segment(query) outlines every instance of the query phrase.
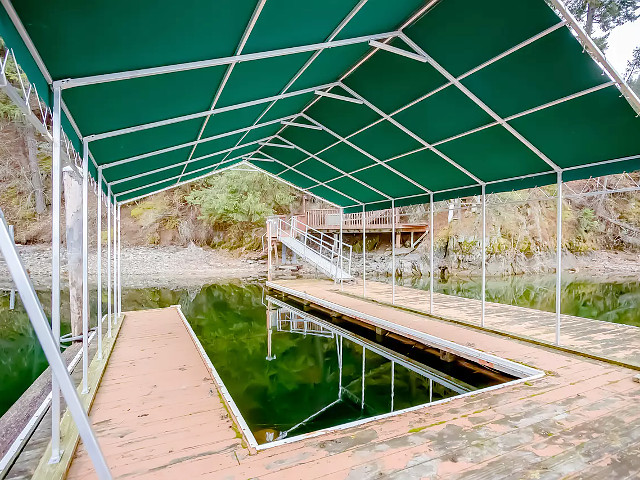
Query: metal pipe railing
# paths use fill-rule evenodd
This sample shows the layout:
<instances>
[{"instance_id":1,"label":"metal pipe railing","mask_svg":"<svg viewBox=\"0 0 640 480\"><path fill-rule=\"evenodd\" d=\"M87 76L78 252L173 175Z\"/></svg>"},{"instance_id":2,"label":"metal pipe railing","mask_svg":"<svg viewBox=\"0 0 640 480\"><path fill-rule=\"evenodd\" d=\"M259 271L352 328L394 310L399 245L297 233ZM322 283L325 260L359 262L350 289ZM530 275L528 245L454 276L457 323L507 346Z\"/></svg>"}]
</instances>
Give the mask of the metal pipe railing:
<instances>
[{"instance_id":1,"label":"metal pipe railing","mask_svg":"<svg viewBox=\"0 0 640 480\"><path fill-rule=\"evenodd\" d=\"M345 272L350 276L352 256L352 246L344 244L333 237L317 230L303 223L303 227L298 227L299 221L296 217L292 217L289 221L281 217L273 217L268 220L274 228L276 237L279 238L287 237L292 238L303 244L303 253L306 254L310 250L318 254L330 264L329 269L326 273L333 278L337 278L340 269ZM348 266L344 268L345 263Z\"/></svg>"}]
</instances>

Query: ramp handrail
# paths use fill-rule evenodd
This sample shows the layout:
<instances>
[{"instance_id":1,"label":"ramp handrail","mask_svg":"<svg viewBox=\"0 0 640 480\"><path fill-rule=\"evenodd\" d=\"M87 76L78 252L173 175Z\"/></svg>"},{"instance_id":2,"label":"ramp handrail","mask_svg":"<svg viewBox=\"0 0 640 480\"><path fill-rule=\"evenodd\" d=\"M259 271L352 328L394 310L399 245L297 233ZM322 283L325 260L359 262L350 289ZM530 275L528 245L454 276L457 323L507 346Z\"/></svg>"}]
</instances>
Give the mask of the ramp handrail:
<instances>
[{"instance_id":1,"label":"ramp handrail","mask_svg":"<svg viewBox=\"0 0 640 480\"><path fill-rule=\"evenodd\" d=\"M335 279L340 276L339 280L343 280L343 273L351 277L352 246L339 241L339 239L321 232L301 222L300 223L295 216L288 220L281 217L272 217L267 220L272 226L272 236L277 236L278 239L285 237L291 238L298 241L303 244L304 251L311 250L330 263L330 271L326 272L330 277Z\"/></svg>"}]
</instances>

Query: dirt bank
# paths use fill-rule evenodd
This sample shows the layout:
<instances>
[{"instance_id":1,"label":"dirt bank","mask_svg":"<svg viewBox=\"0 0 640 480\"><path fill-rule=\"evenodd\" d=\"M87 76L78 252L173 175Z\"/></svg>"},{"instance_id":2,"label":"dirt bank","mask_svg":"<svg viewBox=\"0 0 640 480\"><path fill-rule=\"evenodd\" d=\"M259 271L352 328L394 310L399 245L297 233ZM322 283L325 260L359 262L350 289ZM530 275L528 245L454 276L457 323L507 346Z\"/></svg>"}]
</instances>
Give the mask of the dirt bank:
<instances>
[{"instance_id":1,"label":"dirt bank","mask_svg":"<svg viewBox=\"0 0 640 480\"><path fill-rule=\"evenodd\" d=\"M188 247L169 246L165 247L127 247L122 249L122 283L124 288L164 287L175 288L194 286L234 279L256 279L266 276L266 262L260 259L260 254L250 253L241 255L222 250L203 248L192 245ZM51 283L51 248L39 245L18 246L23 262L36 286L40 288L48 288ZM0 287L7 288L12 284L4 261L0 257ZM92 284L96 284L96 257L95 252L89 256L89 279ZM66 284L66 256L63 248L61 260L63 281ZM106 249L103 258L103 278L106 279Z\"/></svg>"},{"instance_id":2,"label":"dirt bank","mask_svg":"<svg viewBox=\"0 0 640 480\"><path fill-rule=\"evenodd\" d=\"M124 288L166 287L171 288L182 288L237 279L252 280L266 277L266 261L259 252L238 253L199 247L192 245L188 247L167 246L159 247L125 247L122 252L122 279ZM578 256L568 253L563 254L563 270L599 277L640 277L640 254L631 252L595 251ZM51 247L36 246L19 246L19 251L35 285L40 288L50 287L51 263ZM406 255L397 255L396 264L398 276L429 276L429 257L414 253ZM367 274L372 275L391 275L391 251L367 252ZM495 276L514 274L511 264L494 258L487 266L488 275ZM528 273L549 273L555 270L555 255L551 254L531 260L539 266ZM315 276L315 269L306 264L300 271L282 270L276 275L298 275ZM0 288L7 288L12 284L4 262L0 257ZM458 269L452 268L446 272L451 275L470 276L480 273L478 269L467 267ZM352 274L360 277L362 270L362 255L353 254ZM89 277L92 284L96 282L96 257L93 253L89 258ZM64 284L66 280L66 260L63 249L62 267ZM103 278L106 278L106 250L103 259ZM436 267L440 264L436 256Z\"/></svg>"}]
</instances>

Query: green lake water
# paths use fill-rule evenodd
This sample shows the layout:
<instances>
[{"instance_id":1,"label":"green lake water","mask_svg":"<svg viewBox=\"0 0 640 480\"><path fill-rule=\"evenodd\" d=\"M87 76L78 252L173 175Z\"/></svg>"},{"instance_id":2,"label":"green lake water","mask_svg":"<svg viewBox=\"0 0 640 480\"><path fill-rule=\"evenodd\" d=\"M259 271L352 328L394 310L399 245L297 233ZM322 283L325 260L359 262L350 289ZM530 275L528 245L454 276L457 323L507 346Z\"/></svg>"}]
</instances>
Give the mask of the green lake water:
<instances>
[{"instance_id":1,"label":"green lake water","mask_svg":"<svg viewBox=\"0 0 640 480\"><path fill-rule=\"evenodd\" d=\"M563 274L562 287L561 312L565 314L640 327L640 279L620 279L599 281L589 277ZM523 276L486 278L486 301L519 306L551 312L555 312L555 276L551 275ZM466 298L481 299L481 277L461 278L452 276L445 281L435 278L434 291ZM429 278L406 278L398 280L398 284L424 290L429 290ZM390 282L386 277L379 280Z\"/></svg>"},{"instance_id":2,"label":"green lake water","mask_svg":"<svg viewBox=\"0 0 640 480\"><path fill-rule=\"evenodd\" d=\"M313 324L316 331L304 333L297 322L286 322L287 312L282 310L268 320L261 285L226 284L206 286L200 289L175 291L155 288L123 291L123 310L135 310L181 304L186 316L259 442L276 438L311 416L311 420L287 433L288 437L308 431L391 411L391 361L367 348L365 355L365 406L361 404L362 346L342 337L342 369L339 368L337 335L326 323ZM47 365L19 298L15 311L8 311L8 292L0 296L0 415L4 413ZM596 282L567 277L563 286L563 312L588 317L640 326L640 281ZM487 300L554 311L554 285L552 277L490 279L487 284ZM428 378L395 364L394 410L457 394L437 383L430 392ZM476 388L496 383L478 372L466 372L442 365L423 352L416 356L396 345L385 345L465 382ZM437 291L457 295L479 298L480 283L474 279L450 280L445 283L437 282ZM69 332L68 305L63 304L62 334ZM38 294L48 314L50 299L50 292L43 291ZM271 326L271 356L268 360L268 321ZM351 332L367 340L368 333L351 328ZM428 288L428 282L413 281L416 288Z\"/></svg>"}]
</instances>

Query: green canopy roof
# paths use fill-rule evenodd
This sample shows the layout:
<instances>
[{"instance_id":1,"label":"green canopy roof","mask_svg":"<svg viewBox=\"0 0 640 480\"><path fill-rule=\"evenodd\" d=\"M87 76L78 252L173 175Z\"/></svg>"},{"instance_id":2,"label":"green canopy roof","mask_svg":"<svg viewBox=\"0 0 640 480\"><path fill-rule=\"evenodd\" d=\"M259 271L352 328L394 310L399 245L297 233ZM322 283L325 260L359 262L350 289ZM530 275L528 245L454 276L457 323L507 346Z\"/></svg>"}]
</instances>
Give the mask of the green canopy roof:
<instances>
[{"instance_id":1,"label":"green canopy roof","mask_svg":"<svg viewBox=\"0 0 640 480\"><path fill-rule=\"evenodd\" d=\"M483 184L487 193L555 183L560 172L564 181L640 168L640 102L557 0L552 8L543 0L439 0L302 0L188 0L178 4L164 0L89 2L77 0L54 2L2 0L0 34L47 103L55 87L62 90L64 131L80 153L86 141L92 161L90 172L96 179L98 166L104 178L103 191L109 189L121 203L246 162L299 188L349 210L372 209L423 202L479 194Z\"/></svg>"}]
</instances>

